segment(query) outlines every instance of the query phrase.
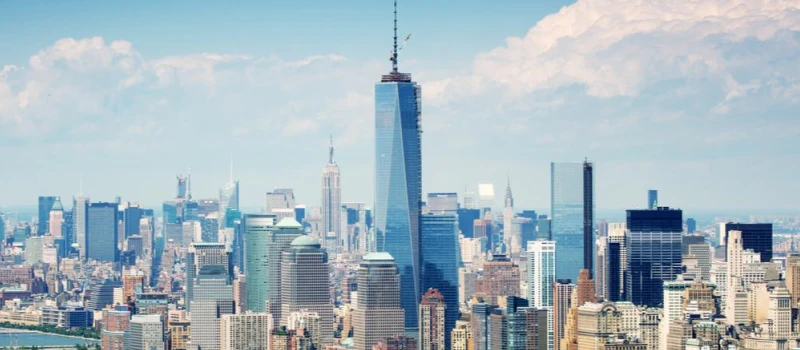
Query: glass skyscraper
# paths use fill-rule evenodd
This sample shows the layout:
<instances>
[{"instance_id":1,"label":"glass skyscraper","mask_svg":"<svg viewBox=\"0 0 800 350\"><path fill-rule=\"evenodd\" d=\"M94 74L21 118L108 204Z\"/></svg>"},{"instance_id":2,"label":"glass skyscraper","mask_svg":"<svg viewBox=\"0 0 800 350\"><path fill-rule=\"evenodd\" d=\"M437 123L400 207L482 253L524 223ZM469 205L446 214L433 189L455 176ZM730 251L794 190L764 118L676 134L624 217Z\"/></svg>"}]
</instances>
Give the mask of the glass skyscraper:
<instances>
[{"instance_id":1,"label":"glass skyscraper","mask_svg":"<svg viewBox=\"0 0 800 350\"><path fill-rule=\"evenodd\" d=\"M644 305L655 307L663 305L663 282L674 280L681 272L682 210L659 207L654 210L627 210L627 226L628 230L626 242L627 258L627 265L625 281L626 287L625 298L638 306Z\"/></svg>"},{"instance_id":2,"label":"glass skyscraper","mask_svg":"<svg viewBox=\"0 0 800 350\"><path fill-rule=\"evenodd\" d=\"M559 260L556 266L556 274L558 278L576 280L579 269L588 269L592 274L594 258L594 227L593 220L594 214L593 167L592 163L585 162L581 163L551 163L551 232L552 240L556 242L556 254Z\"/></svg>"},{"instance_id":3,"label":"glass skyscraper","mask_svg":"<svg viewBox=\"0 0 800 350\"><path fill-rule=\"evenodd\" d=\"M91 203L88 208L87 223L87 258L105 262L119 262L118 237L117 210L118 205L115 203Z\"/></svg>"},{"instance_id":4,"label":"glass skyscraper","mask_svg":"<svg viewBox=\"0 0 800 350\"><path fill-rule=\"evenodd\" d=\"M375 225L378 251L390 253L394 258L401 275L401 303L405 313L405 328L418 328L417 306L421 297L419 255L419 245L421 205L421 114L420 110L421 96L420 86L413 81L410 74L397 72L396 42L393 58L393 68L390 73L382 76L381 82L375 84Z\"/></svg>"},{"instance_id":5,"label":"glass skyscraper","mask_svg":"<svg viewBox=\"0 0 800 350\"><path fill-rule=\"evenodd\" d=\"M441 293L445 303L445 343L450 345L450 333L453 329L459 316L458 289L458 257L457 220L455 215L446 214L440 215L428 214L421 217L421 246L422 268L421 273L423 290L436 289Z\"/></svg>"},{"instance_id":6,"label":"glass skyscraper","mask_svg":"<svg viewBox=\"0 0 800 350\"><path fill-rule=\"evenodd\" d=\"M56 200L56 196L38 196L38 216L37 229L36 231L37 235L42 235L48 231L49 225L49 214Z\"/></svg>"}]
</instances>

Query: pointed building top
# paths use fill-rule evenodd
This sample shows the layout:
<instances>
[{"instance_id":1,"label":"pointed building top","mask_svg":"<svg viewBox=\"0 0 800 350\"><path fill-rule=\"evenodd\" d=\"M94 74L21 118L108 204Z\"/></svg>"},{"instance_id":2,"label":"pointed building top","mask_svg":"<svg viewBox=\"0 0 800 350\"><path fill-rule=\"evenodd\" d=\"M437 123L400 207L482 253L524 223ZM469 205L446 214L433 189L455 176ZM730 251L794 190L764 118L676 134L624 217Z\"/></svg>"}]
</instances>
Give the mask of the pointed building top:
<instances>
[{"instance_id":1,"label":"pointed building top","mask_svg":"<svg viewBox=\"0 0 800 350\"><path fill-rule=\"evenodd\" d=\"M329 154L329 164L333 164L334 163L333 159L334 151L333 142L332 138L332 134L330 135Z\"/></svg>"},{"instance_id":2,"label":"pointed building top","mask_svg":"<svg viewBox=\"0 0 800 350\"><path fill-rule=\"evenodd\" d=\"M513 197L510 185L510 175L508 175L507 178L507 186L505 196L505 207L508 208L513 208Z\"/></svg>"}]
</instances>

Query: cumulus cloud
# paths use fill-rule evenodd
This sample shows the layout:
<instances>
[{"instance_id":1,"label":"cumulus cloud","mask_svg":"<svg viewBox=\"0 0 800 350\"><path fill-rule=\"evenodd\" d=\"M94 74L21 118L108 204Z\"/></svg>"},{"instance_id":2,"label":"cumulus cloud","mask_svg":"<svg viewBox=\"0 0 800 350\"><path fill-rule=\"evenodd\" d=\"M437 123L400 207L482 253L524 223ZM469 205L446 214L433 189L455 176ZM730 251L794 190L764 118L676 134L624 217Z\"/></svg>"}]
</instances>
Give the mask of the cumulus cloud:
<instances>
[{"instance_id":1,"label":"cumulus cloud","mask_svg":"<svg viewBox=\"0 0 800 350\"><path fill-rule=\"evenodd\" d=\"M480 94L489 83L500 87L509 95L517 98L544 89L556 89L574 85L584 86L587 95L599 97L635 96L656 82L674 79L718 79L726 94L721 109L730 101L752 92L760 82L735 75L740 64L770 64L761 57L748 57L746 61L739 60L745 51L736 53L731 47L740 48L745 45L757 45L765 41L786 41L796 49L797 41L784 34L800 30L800 2L784 0L747 0L739 1L717 0L580 0L541 20L522 37L509 37L503 46L480 54L475 58L473 71L468 77L431 82L435 89L429 96L443 102L459 98L460 93L447 91L468 89ZM463 88L464 82L472 82L472 88Z\"/></svg>"},{"instance_id":2,"label":"cumulus cloud","mask_svg":"<svg viewBox=\"0 0 800 350\"><path fill-rule=\"evenodd\" d=\"M311 79L326 81L335 75L319 73L336 65L345 70L346 57L336 54L320 54L294 60L285 60L275 56L261 57L243 54L203 53L171 56L147 59L128 41L120 40L108 41L101 37L83 38L64 38L32 55L25 66L0 66L0 133L7 142L34 139L99 137L122 142L126 139L138 139L141 143L146 137L160 135L171 129L170 137L176 137L182 133L198 133L201 129L241 136L254 128L274 131L275 126L287 134L295 135L314 131L329 120L318 115L320 107L319 98L307 93L311 90L307 84L299 88L286 88ZM349 86L339 85L321 95L332 105L352 99ZM221 130L206 125L223 126ZM343 105L338 105L335 110L342 111ZM223 117L227 123L217 123ZM355 108L350 104L343 109ZM293 109L286 106L301 106Z\"/></svg>"}]
</instances>

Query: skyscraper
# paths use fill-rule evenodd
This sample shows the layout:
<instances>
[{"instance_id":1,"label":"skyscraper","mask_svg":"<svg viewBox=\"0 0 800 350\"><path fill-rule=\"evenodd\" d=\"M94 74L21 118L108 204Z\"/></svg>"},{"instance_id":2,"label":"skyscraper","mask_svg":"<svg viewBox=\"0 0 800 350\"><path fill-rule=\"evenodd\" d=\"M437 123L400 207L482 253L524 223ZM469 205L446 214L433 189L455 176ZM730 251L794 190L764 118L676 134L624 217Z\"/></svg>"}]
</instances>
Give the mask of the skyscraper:
<instances>
[{"instance_id":1,"label":"skyscraper","mask_svg":"<svg viewBox=\"0 0 800 350\"><path fill-rule=\"evenodd\" d=\"M515 221L514 202L509 180L506 189L503 216L503 238L508 252L513 256L518 256L520 252L524 249L521 244L522 240L522 234L519 225L515 225Z\"/></svg>"},{"instance_id":2,"label":"skyscraper","mask_svg":"<svg viewBox=\"0 0 800 350\"><path fill-rule=\"evenodd\" d=\"M224 314L234 314L233 288L229 277L224 267L217 265L206 265L199 269L197 277L194 281L194 294L191 300L191 344L189 348L193 350L217 350L221 349L220 319Z\"/></svg>"},{"instance_id":3,"label":"skyscraper","mask_svg":"<svg viewBox=\"0 0 800 350\"><path fill-rule=\"evenodd\" d=\"M269 243L275 223L275 216L270 214L245 214L243 220L244 231L246 246L245 250L247 257L245 260L246 264L246 287L247 309L256 312L265 312L269 289L268 281L269 259Z\"/></svg>"},{"instance_id":4,"label":"skyscraper","mask_svg":"<svg viewBox=\"0 0 800 350\"><path fill-rule=\"evenodd\" d=\"M591 277L593 270L594 226L593 219L594 215L593 164L588 162L581 163L551 163L551 225L552 239L557 242L557 254L559 258L559 263L557 267L557 277L562 278L576 279L579 269L588 269Z\"/></svg>"},{"instance_id":5,"label":"skyscraper","mask_svg":"<svg viewBox=\"0 0 800 350\"><path fill-rule=\"evenodd\" d=\"M554 349L560 349L560 345L561 341L564 336L564 329L568 312L571 307L572 296L575 286L569 279L558 279L553 284L553 304L554 342Z\"/></svg>"},{"instance_id":6,"label":"skyscraper","mask_svg":"<svg viewBox=\"0 0 800 350\"><path fill-rule=\"evenodd\" d=\"M286 217L294 217L295 199L293 189L283 188L277 188L266 194L266 213L276 215L279 221L280 220Z\"/></svg>"},{"instance_id":7,"label":"skyscraper","mask_svg":"<svg viewBox=\"0 0 800 350\"><path fill-rule=\"evenodd\" d=\"M658 206L658 191L654 189L649 189L648 192L648 200L647 205L646 207L651 210L656 209Z\"/></svg>"},{"instance_id":8,"label":"skyscraper","mask_svg":"<svg viewBox=\"0 0 800 350\"><path fill-rule=\"evenodd\" d=\"M48 231L53 238L59 238L63 237L62 229L64 221L64 212L62 204L58 196L53 204L49 213L48 223L49 225Z\"/></svg>"},{"instance_id":9,"label":"skyscraper","mask_svg":"<svg viewBox=\"0 0 800 350\"><path fill-rule=\"evenodd\" d=\"M455 327L455 323L459 316L458 309L458 289L459 285L458 274L458 255L457 218L451 214L427 214L421 216L421 256L422 262L421 266L422 286L425 290L434 289L443 296L443 302L447 304L444 326L445 343L449 344L450 331Z\"/></svg>"},{"instance_id":10,"label":"skyscraper","mask_svg":"<svg viewBox=\"0 0 800 350\"><path fill-rule=\"evenodd\" d=\"M682 216L682 210L663 207L652 210L627 210L627 229L626 238L627 262L625 283L626 287L625 293L627 300L638 306L645 305L653 307L661 305L663 301L663 282L674 280L681 272Z\"/></svg>"},{"instance_id":11,"label":"skyscraper","mask_svg":"<svg viewBox=\"0 0 800 350\"><path fill-rule=\"evenodd\" d=\"M538 240L528 242L527 253L528 257L527 276L528 287L529 289L528 299L532 307L543 310L547 310L547 340L548 348L554 348L555 344L554 334L553 307L553 286L556 279L556 242L552 241Z\"/></svg>"},{"instance_id":12,"label":"skyscraper","mask_svg":"<svg viewBox=\"0 0 800 350\"><path fill-rule=\"evenodd\" d=\"M231 281L233 274L231 252L225 244L216 242L212 243L197 242L191 244L187 253L186 260L186 302L187 310L191 311L192 305L191 301L194 300L194 291L197 284L196 280L200 275L200 271L207 266L213 266L217 267L223 271L227 279Z\"/></svg>"},{"instance_id":13,"label":"skyscraper","mask_svg":"<svg viewBox=\"0 0 800 350\"><path fill-rule=\"evenodd\" d=\"M245 218L246 242L247 288L247 307L251 310L257 312L268 312L272 315L274 320L278 321L282 319L281 310L281 274L282 252L289 249L292 241L303 234L302 226L292 218L285 218L274 225L274 215L255 215L247 214ZM272 221L274 226L270 226L270 218ZM268 301L269 309L265 308Z\"/></svg>"},{"instance_id":14,"label":"skyscraper","mask_svg":"<svg viewBox=\"0 0 800 350\"><path fill-rule=\"evenodd\" d=\"M322 198L322 228L324 234L333 233L337 240L337 246L341 246L343 240L341 229L341 217L340 209L342 204L341 199L341 188L339 168L337 163L333 160L334 150L331 137L329 152L329 160L323 169L322 176L321 192Z\"/></svg>"},{"instance_id":15,"label":"skyscraper","mask_svg":"<svg viewBox=\"0 0 800 350\"><path fill-rule=\"evenodd\" d=\"M773 232L771 223L730 223L724 223L725 233L723 238L726 243L729 232L734 230L742 232L742 245L745 250L749 249L761 254L761 262L771 262L773 254L772 252Z\"/></svg>"},{"instance_id":16,"label":"skyscraper","mask_svg":"<svg viewBox=\"0 0 800 350\"><path fill-rule=\"evenodd\" d=\"M358 307L353 314L354 329L355 337L354 341L356 350L370 350L377 343L391 337L404 334L404 310L401 306L400 288L401 280L397 265L390 254L384 253L370 253L363 257L357 273L358 289L357 301Z\"/></svg>"},{"instance_id":17,"label":"skyscraper","mask_svg":"<svg viewBox=\"0 0 800 350\"><path fill-rule=\"evenodd\" d=\"M118 238L117 207L117 203L100 203L90 203L87 213L87 235L86 242L87 258L105 262L119 262Z\"/></svg>"},{"instance_id":18,"label":"skyscraper","mask_svg":"<svg viewBox=\"0 0 800 350\"><path fill-rule=\"evenodd\" d=\"M431 288L423 295L419 308L420 320L419 340L420 350L442 350L446 349L446 338L445 333L450 331L445 326L446 317L445 313L447 306L442 295L438 290Z\"/></svg>"},{"instance_id":19,"label":"skyscraper","mask_svg":"<svg viewBox=\"0 0 800 350\"><path fill-rule=\"evenodd\" d=\"M512 261L508 256L496 254L492 256L491 260L485 261L483 265L484 274L477 279L475 295L484 298L486 302L496 306L500 298L507 296L520 296L520 271L519 266Z\"/></svg>"},{"instance_id":20,"label":"skyscraper","mask_svg":"<svg viewBox=\"0 0 800 350\"><path fill-rule=\"evenodd\" d=\"M375 225L379 251L390 253L394 258L401 275L401 298L402 306L405 311L405 328L417 328L417 304L420 299L419 234L419 223L421 211L421 165L421 118L420 105L422 96L420 86L413 81L410 74L398 72L397 27L397 10L395 2L395 21L394 48L392 56L392 71L382 77L380 82L375 84Z\"/></svg>"},{"instance_id":21,"label":"skyscraper","mask_svg":"<svg viewBox=\"0 0 800 350\"><path fill-rule=\"evenodd\" d=\"M281 316L280 325L286 325L290 314L297 311L306 310L316 313L322 320L319 330L320 334L311 334L325 344L331 344L333 340L333 307L331 303L328 258L327 252L321 248L320 243L317 239L306 235L300 235L291 242L290 249L284 250L282 254L280 288Z\"/></svg>"},{"instance_id":22,"label":"skyscraper","mask_svg":"<svg viewBox=\"0 0 800 350\"><path fill-rule=\"evenodd\" d=\"M37 229L36 231L37 235L42 235L48 230L49 226L49 216L51 209L58 198L54 196L38 196L38 216Z\"/></svg>"},{"instance_id":23,"label":"skyscraper","mask_svg":"<svg viewBox=\"0 0 800 350\"><path fill-rule=\"evenodd\" d=\"M239 204L239 180L234 180L233 173L233 163L231 160L230 174L229 181L220 188L219 199L219 219L218 223L220 229L226 228L228 221L227 216L229 212L229 209L238 211L240 209Z\"/></svg>"}]
</instances>

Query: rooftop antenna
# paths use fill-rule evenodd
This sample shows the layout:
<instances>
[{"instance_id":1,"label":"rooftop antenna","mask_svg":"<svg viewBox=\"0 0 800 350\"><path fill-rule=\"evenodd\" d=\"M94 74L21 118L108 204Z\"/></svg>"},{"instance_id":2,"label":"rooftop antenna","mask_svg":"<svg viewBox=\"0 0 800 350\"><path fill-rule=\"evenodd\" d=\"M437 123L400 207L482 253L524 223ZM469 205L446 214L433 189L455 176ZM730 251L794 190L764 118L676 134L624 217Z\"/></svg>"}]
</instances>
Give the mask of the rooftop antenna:
<instances>
[{"instance_id":1,"label":"rooftop antenna","mask_svg":"<svg viewBox=\"0 0 800 350\"><path fill-rule=\"evenodd\" d=\"M392 71L397 74L398 70L398 55L397 32L397 0L394 0L394 29L393 44L392 67Z\"/></svg>"},{"instance_id":2,"label":"rooftop antenna","mask_svg":"<svg viewBox=\"0 0 800 350\"><path fill-rule=\"evenodd\" d=\"M330 136L329 156L329 163L332 164L333 164L333 159L334 151L332 137L332 133Z\"/></svg>"}]
</instances>

